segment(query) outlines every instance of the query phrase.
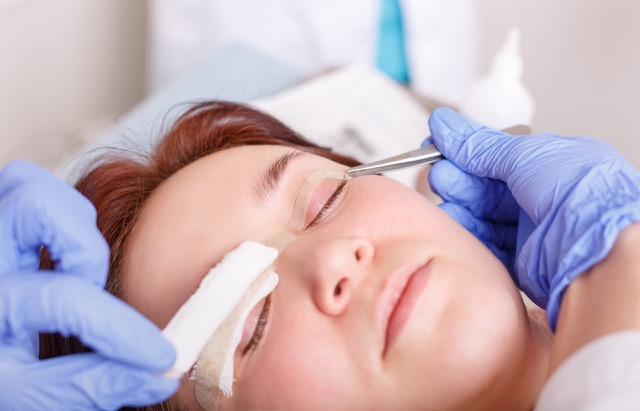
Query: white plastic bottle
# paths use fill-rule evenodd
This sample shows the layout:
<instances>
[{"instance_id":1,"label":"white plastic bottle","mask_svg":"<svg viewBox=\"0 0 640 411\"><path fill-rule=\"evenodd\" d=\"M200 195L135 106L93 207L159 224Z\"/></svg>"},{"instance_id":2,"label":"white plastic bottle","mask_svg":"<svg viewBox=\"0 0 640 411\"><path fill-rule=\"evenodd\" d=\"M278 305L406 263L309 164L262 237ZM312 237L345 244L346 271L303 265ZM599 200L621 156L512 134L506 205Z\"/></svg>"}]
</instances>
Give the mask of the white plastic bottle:
<instances>
[{"instance_id":1,"label":"white plastic bottle","mask_svg":"<svg viewBox=\"0 0 640 411\"><path fill-rule=\"evenodd\" d=\"M523 61L520 51L520 31L514 28L510 30L506 41L493 60L490 72L485 76L472 85L460 105L460 112L475 121L493 128L502 129L517 125L526 125L531 126L535 109L534 99L522 81Z\"/></svg>"}]
</instances>

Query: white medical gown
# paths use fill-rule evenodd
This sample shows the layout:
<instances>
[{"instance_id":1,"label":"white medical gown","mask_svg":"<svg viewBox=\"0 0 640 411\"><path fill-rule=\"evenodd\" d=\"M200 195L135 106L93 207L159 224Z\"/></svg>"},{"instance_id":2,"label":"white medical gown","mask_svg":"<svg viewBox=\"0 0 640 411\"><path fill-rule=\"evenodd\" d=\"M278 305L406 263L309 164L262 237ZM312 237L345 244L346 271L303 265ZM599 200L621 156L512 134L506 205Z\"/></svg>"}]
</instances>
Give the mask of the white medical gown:
<instances>
[{"instance_id":1,"label":"white medical gown","mask_svg":"<svg viewBox=\"0 0 640 411\"><path fill-rule=\"evenodd\" d=\"M543 388L536 406L535 411L612 411L640 410L640 329L614 333L594 340L570 356L552 375Z\"/></svg>"}]
</instances>

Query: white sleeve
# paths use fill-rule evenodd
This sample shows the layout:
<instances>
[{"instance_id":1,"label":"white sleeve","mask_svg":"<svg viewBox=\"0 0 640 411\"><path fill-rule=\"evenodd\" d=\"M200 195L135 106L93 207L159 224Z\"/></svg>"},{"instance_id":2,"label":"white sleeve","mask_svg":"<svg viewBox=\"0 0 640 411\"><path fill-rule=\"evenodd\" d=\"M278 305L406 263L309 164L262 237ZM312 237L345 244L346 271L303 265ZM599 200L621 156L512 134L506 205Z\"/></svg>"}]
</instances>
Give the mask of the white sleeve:
<instances>
[{"instance_id":1,"label":"white sleeve","mask_svg":"<svg viewBox=\"0 0 640 411\"><path fill-rule=\"evenodd\" d=\"M569 411L573 410L590 411L621 410L640 410L640 330L631 330L611 334L597 339L583 347L567 359L551 376L543 388L537 402L535 411Z\"/></svg>"}]
</instances>

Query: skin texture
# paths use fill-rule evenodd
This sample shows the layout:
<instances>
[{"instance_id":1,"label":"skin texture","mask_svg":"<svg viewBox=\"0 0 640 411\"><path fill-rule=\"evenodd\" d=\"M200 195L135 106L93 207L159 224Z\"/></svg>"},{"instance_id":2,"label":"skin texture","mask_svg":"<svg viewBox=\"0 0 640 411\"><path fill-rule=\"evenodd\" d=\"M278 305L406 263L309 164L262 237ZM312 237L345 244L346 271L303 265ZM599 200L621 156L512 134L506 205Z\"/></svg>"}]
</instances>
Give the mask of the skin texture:
<instances>
[{"instance_id":1,"label":"skin texture","mask_svg":"<svg viewBox=\"0 0 640 411\"><path fill-rule=\"evenodd\" d=\"M640 261L637 256L637 245L640 240L640 224L635 223L621 232L608 256L572 281L567 289L560 312L555 342L551 353L550 372L554 371L561 363L586 344L602 336L624 330L640 328L640 275Z\"/></svg>"},{"instance_id":2,"label":"skin texture","mask_svg":"<svg viewBox=\"0 0 640 411\"><path fill-rule=\"evenodd\" d=\"M292 160L280 184L270 196L261 199L252 188L274 160L294 149L274 146L247 146L228 149L199 159L163 182L145 205L126 249L124 284L127 301L162 328L193 292L210 267L245 239L268 243L283 237L292 239L281 252L275 268L281 279L273 294L262 338L254 349L242 356L264 304L263 300L251 312L236 357L234 395L221 400L220 410L243 409L378 409L472 410L477 409L531 409L545 376L550 339L547 328L529 316L519 293L503 266L482 244L423 196L386 177L368 176L351 179L319 224L301 231L292 227L296 198L306 175L318 170L344 171L346 166L306 153ZM423 267L418 277L424 284L413 297L413 307L395 339L387 346L388 293L400 278ZM318 206L324 204L336 183L323 181L303 212L312 218ZM178 396L195 408L192 383L184 379Z\"/></svg>"}]
</instances>

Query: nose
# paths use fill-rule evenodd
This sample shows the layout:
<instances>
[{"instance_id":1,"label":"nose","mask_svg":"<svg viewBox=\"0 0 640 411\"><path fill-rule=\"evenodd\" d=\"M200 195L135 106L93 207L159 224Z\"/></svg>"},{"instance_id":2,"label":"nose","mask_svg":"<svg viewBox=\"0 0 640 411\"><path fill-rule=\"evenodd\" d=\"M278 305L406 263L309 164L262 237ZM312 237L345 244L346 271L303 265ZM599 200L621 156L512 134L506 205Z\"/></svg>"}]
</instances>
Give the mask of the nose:
<instances>
[{"instance_id":1,"label":"nose","mask_svg":"<svg viewBox=\"0 0 640 411\"><path fill-rule=\"evenodd\" d=\"M298 241L291 244L283 251L278 260L278 270L282 269L288 275L292 275L308 289L313 300L318 309L329 315L337 316L346 310L352 297L354 291L374 259L374 247L370 241L361 237L350 237L309 243Z\"/></svg>"}]
</instances>

